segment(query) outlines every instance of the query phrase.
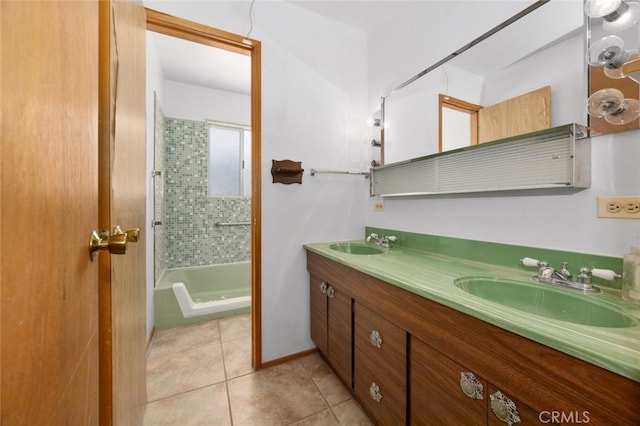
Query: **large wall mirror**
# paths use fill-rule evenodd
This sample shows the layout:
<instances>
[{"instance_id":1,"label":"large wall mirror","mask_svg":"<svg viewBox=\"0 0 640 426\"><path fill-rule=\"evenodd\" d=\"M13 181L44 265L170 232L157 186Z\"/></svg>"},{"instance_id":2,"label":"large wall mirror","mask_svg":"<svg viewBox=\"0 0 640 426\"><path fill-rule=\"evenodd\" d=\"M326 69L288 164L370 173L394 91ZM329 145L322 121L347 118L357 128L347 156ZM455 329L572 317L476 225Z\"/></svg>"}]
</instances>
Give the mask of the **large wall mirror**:
<instances>
[{"instance_id":1,"label":"large wall mirror","mask_svg":"<svg viewBox=\"0 0 640 426\"><path fill-rule=\"evenodd\" d=\"M602 26L603 17L589 19L585 14L583 1L537 1L523 9L517 16L506 22L488 25L486 38L463 47L463 52L453 54L415 76L383 95L381 109L384 124L383 141L383 164L394 163L531 131L573 123L591 126L594 117L587 112L587 97L594 92L593 67L588 66L585 56L591 41L585 38L586 26ZM611 125L599 127L595 135L625 130L630 127ZM514 129L503 129L505 123L513 125ZM637 83L633 82L637 99ZM637 27L634 42L638 43ZM599 65L595 71L604 72Z\"/></svg>"}]
</instances>

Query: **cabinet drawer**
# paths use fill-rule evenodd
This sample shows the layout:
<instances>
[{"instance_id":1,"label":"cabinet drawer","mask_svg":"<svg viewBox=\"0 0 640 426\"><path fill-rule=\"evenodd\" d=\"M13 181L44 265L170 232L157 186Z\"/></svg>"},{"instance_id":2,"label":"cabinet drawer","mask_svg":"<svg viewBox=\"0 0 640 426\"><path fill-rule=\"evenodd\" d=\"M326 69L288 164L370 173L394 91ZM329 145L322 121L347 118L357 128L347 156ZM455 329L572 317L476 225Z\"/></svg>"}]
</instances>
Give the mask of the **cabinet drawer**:
<instances>
[{"instance_id":1,"label":"cabinet drawer","mask_svg":"<svg viewBox=\"0 0 640 426\"><path fill-rule=\"evenodd\" d=\"M377 314L372 310L356 302L354 310L354 339L355 353L354 357L355 389L355 395L365 410L377 423L386 425L405 424L406 410L406 332Z\"/></svg>"},{"instance_id":2,"label":"cabinet drawer","mask_svg":"<svg viewBox=\"0 0 640 426\"><path fill-rule=\"evenodd\" d=\"M456 424L465 425L482 425L486 423L487 389L487 382L470 371L459 365L428 345L412 336L410 343L411 358L410 371L410 405L411 409L410 418L410 425Z\"/></svg>"}]
</instances>

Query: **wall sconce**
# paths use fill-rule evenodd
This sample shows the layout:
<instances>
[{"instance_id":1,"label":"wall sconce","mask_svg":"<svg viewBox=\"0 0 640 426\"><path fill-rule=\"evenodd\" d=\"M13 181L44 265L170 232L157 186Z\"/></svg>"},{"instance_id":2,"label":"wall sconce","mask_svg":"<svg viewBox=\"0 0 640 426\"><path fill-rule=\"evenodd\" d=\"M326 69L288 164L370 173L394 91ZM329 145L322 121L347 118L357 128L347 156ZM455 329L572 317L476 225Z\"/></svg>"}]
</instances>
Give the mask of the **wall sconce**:
<instances>
[{"instance_id":1,"label":"wall sconce","mask_svg":"<svg viewBox=\"0 0 640 426\"><path fill-rule=\"evenodd\" d=\"M617 32L622 31L631 27L638 22L640 15L640 5L637 3L629 3L623 0L586 0L584 9L586 14L592 18L603 18L603 30L610 32Z\"/></svg>"},{"instance_id":2,"label":"wall sconce","mask_svg":"<svg viewBox=\"0 0 640 426\"><path fill-rule=\"evenodd\" d=\"M610 124L618 125L622 125L632 121L640 116L640 101L629 98L625 99L623 93L617 89L607 88L596 92L588 98L588 113L593 116L598 118L602 118Z\"/></svg>"},{"instance_id":3,"label":"wall sconce","mask_svg":"<svg viewBox=\"0 0 640 426\"><path fill-rule=\"evenodd\" d=\"M624 43L623 39L615 35L608 35L598 40L591 45L586 56L586 60L591 66L604 68L604 74L608 77L614 79L620 79L625 77L623 70L623 65L628 61L640 58L640 53L624 50Z\"/></svg>"}]
</instances>

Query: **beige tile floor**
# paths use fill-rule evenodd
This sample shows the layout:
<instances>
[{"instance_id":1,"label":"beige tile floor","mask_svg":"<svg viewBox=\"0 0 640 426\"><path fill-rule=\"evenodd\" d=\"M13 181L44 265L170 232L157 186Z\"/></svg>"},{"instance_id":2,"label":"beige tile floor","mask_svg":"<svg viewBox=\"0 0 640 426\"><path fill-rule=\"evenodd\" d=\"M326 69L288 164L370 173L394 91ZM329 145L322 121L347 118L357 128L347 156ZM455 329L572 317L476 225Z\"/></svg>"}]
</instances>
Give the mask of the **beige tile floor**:
<instances>
[{"instance_id":1,"label":"beige tile floor","mask_svg":"<svg viewBox=\"0 0 640 426\"><path fill-rule=\"evenodd\" d=\"M157 331L150 346L147 363L147 403L144 424L149 426L172 425L186 426L191 425L235 426L320 425L372 425L359 406L319 355L314 354L258 371L252 370L250 358L250 315L242 315L198 324Z\"/></svg>"}]
</instances>

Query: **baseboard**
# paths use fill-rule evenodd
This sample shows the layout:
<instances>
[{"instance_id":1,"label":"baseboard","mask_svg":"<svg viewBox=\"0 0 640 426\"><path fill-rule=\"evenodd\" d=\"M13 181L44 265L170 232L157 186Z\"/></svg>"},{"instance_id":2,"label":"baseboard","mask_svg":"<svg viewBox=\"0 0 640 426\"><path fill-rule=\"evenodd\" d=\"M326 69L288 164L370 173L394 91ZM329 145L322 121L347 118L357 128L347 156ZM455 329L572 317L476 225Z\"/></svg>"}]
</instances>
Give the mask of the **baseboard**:
<instances>
[{"instance_id":1,"label":"baseboard","mask_svg":"<svg viewBox=\"0 0 640 426\"><path fill-rule=\"evenodd\" d=\"M280 358L269 361L262 363L261 368L267 368L284 363L289 361L307 356L317 352L317 347L312 349L293 354Z\"/></svg>"},{"instance_id":2,"label":"baseboard","mask_svg":"<svg viewBox=\"0 0 640 426\"><path fill-rule=\"evenodd\" d=\"M155 335L156 330L155 327L153 327L150 334L149 338L146 345L146 353L148 357L152 345L153 339Z\"/></svg>"}]
</instances>

